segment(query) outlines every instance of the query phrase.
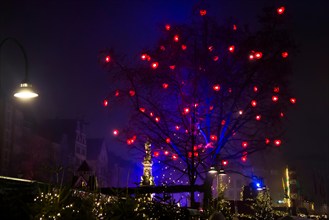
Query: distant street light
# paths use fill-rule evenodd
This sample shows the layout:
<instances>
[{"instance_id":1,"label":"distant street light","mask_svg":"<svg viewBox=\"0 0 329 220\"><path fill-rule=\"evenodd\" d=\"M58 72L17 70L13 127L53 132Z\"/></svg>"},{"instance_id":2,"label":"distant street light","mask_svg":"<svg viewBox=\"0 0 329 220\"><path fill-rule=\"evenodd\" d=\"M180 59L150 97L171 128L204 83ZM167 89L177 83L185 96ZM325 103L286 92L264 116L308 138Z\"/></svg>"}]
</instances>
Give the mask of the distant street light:
<instances>
[{"instance_id":1,"label":"distant street light","mask_svg":"<svg viewBox=\"0 0 329 220\"><path fill-rule=\"evenodd\" d=\"M36 97L39 95L34 91L32 89L32 85L29 81L28 76L28 62L26 53L24 47L14 38L9 37L7 38L6 38L0 42L0 52L2 47L7 41L11 41L13 42L19 47L23 54L25 62L25 77L20 85L18 90L17 91L14 95L16 97L20 99L31 99Z\"/></svg>"}]
</instances>

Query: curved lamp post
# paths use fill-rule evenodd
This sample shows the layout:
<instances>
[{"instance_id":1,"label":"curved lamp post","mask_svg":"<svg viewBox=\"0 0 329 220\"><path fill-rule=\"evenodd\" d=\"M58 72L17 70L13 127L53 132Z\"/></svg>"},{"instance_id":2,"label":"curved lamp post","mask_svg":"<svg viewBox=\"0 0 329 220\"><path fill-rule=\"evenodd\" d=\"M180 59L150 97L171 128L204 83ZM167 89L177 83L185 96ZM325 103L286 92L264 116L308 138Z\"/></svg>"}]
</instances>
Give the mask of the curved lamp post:
<instances>
[{"instance_id":1,"label":"curved lamp post","mask_svg":"<svg viewBox=\"0 0 329 220\"><path fill-rule=\"evenodd\" d=\"M0 52L2 47L6 42L11 41L13 42L19 47L23 54L25 62L25 76L17 91L14 95L16 97L20 99L29 99L37 97L39 95L34 91L32 89L32 85L29 81L28 76L28 62L26 53L24 47L14 38L9 37L7 38L6 38L0 42Z\"/></svg>"}]
</instances>

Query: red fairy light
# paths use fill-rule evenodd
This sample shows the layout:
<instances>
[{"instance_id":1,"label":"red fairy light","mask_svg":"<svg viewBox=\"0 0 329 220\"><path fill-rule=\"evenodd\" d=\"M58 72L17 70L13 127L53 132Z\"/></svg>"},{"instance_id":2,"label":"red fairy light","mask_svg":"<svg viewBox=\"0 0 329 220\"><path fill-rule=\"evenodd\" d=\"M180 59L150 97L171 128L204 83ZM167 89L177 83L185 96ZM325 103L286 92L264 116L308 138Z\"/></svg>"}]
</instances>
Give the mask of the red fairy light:
<instances>
[{"instance_id":1,"label":"red fairy light","mask_svg":"<svg viewBox=\"0 0 329 220\"><path fill-rule=\"evenodd\" d=\"M134 96L135 95L135 91L134 90L130 90L129 93L130 96Z\"/></svg>"},{"instance_id":2,"label":"red fairy light","mask_svg":"<svg viewBox=\"0 0 329 220\"><path fill-rule=\"evenodd\" d=\"M288 56L288 52L285 51L281 53L282 58L287 58Z\"/></svg>"},{"instance_id":3,"label":"red fairy light","mask_svg":"<svg viewBox=\"0 0 329 220\"><path fill-rule=\"evenodd\" d=\"M187 47L184 43L182 46L181 44L181 49L184 50L188 49L187 48Z\"/></svg>"},{"instance_id":4,"label":"red fairy light","mask_svg":"<svg viewBox=\"0 0 329 220\"><path fill-rule=\"evenodd\" d=\"M269 144L270 143L270 139L266 138L265 139L265 144Z\"/></svg>"},{"instance_id":5,"label":"red fairy light","mask_svg":"<svg viewBox=\"0 0 329 220\"><path fill-rule=\"evenodd\" d=\"M280 89L279 87L274 87L273 91L276 93L279 93Z\"/></svg>"},{"instance_id":6,"label":"red fairy light","mask_svg":"<svg viewBox=\"0 0 329 220\"><path fill-rule=\"evenodd\" d=\"M180 128L180 126L176 125L175 128L177 130L181 129Z\"/></svg>"},{"instance_id":7,"label":"red fairy light","mask_svg":"<svg viewBox=\"0 0 329 220\"><path fill-rule=\"evenodd\" d=\"M169 143L171 142L170 138L166 138L166 143L170 144Z\"/></svg>"},{"instance_id":8,"label":"red fairy light","mask_svg":"<svg viewBox=\"0 0 329 220\"><path fill-rule=\"evenodd\" d=\"M184 108L184 113L187 114L191 111L190 110L189 108Z\"/></svg>"},{"instance_id":9,"label":"red fairy light","mask_svg":"<svg viewBox=\"0 0 329 220\"><path fill-rule=\"evenodd\" d=\"M293 104L297 103L296 102L296 98L290 98L290 102Z\"/></svg>"},{"instance_id":10,"label":"red fairy light","mask_svg":"<svg viewBox=\"0 0 329 220\"><path fill-rule=\"evenodd\" d=\"M191 158L192 156L192 152L188 152L188 157Z\"/></svg>"},{"instance_id":11,"label":"red fairy light","mask_svg":"<svg viewBox=\"0 0 329 220\"><path fill-rule=\"evenodd\" d=\"M146 54L142 54L141 57L142 60L147 60L149 56Z\"/></svg>"},{"instance_id":12,"label":"red fairy light","mask_svg":"<svg viewBox=\"0 0 329 220\"><path fill-rule=\"evenodd\" d=\"M127 139L127 144L129 145L133 144L132 143L131 139Z\"/></svg>"},{"instance_id":13,"label":"red fairy light","mask_svg":"<svg viewBox=\"0 0 329 220\"><path fill-rule=\"evenodd\" d=\"M285 9L285 8L286 7L282 6L278 8L277 9L277 13L280 15L284 13Z\"/></svg>"},{"instance_id":14,"label":"red fairy light","mask_svg":"<svg viewBox=\"0 0 329 220\"><path fill-rule=\"evenodd\" d=\"M209 110L213 110L214 108L214 106L210 106L209 109Z\"/></svg>"},{"instance_id":15,"label":"red fairy light","mask_svg":"<svg viewBox=\"0 0 329 220\"><path fill-rule=\"evenodd\" d=\"M233 45L229 46L228 50L229 48L229 52L233 53L235 49L235 47L236 46Z\"/></svg>"},{"instance_id":16,"label":"red fairy light","mask_svg":"<svg viewBox=\"0 0 329 220\"><path fill-rule=\"evenodd\" d=\"M214 48L213 46L209 46L208 49L211 53L212 52Z\"/></svg>"},{"instance_id":17,"label":"red fairy light","mask_svg":"<svg viewBox=\"0 0 329 220\"><path fill-rule=\"evenodd\" d=\"M106 107L108 106L108 101L109 100L105 99L103 101L103 106Z\"/></svg>"},{"instance_id":18,"label":"red fairy light","mask_svg":"<svg viewBox=\"0 0 329 220\"><path fill-rule=\"evenodd\" d=\"M223 166L227 166L228 165L228 161L226 160L222 160L222 164Z\"/></svg>"},{"instance_id":19,"label":"red fairy light","mask_svg":"<svg viewBox=\"0 0 329 220\"><path fill-rule=\"evenodd\" d=\"M245 141L241 143L242 147L245 148L248 146L248 142Z\"/></svg>"},{"instance_id":20,"label":"red fairy light","mask_svg":"<svg viewBox=\"0 0 329 220\"><path fill-rule=\"evenodd\" d=\"M236 31L237 29L237 27L234 23L233 25L233 30Z\"/></svg>"},{"instance_id":21,"label":"red fairy light","mask_svg":"<svg viewBox=\"0 0 329 220\"><path fill-rule=\"evenodd\" d=\"M284 117L284 113L282 112L280 112L280 117L284 118L282 117Z\"/></svg>"},{"instance_id":22,"label":"red fairy light","mask_svg":"<svg viewBox=\"0 0 329 220\"><path fill-rule=\"evenodd\" d=\"M250 60L253 60L255 58L253 54L250 54L249 57Z\"/></svg>"},{"instance_id":23,"label":"red fairy light","mask_svg":"<svg viewBox=\"0 0 329 220\"><path fill-rule=\"evenodd\" d=\"M220 85L219 84L215 84L214 86L213 84L213 90L216 91L220 91Z\"/></svg>"},{"instance_id":24,"label":"red fairy light","mask_svg":"<svg viewBox=\"0 0 329 220\"><path fill-rule=\"evenodd\" d=\"M256 117L256 120L259 120L257 121L261 120L261 115L256 115L255 119Z\"/></svg>"},{"instance_id":25,"label":"red fairy light","mask_svg":"<svg viewBox=\"0 0 329 220\"><path fill-rule=\"evenodd\" d=\"M153 112L150 112L150 116L153 117L154 116Z\"/></svg>"},{"instance_id":26,"label":"red fairy light","mask_svg":"<svg viewBox=\"0 0 329 220\"><path fill-rule=\"evenodd\" d=\"M160 118L159 117L155 117L155 121L158 122L160 121Z\"/></svg>"},{"instance_id":27,"label":"red fairy light","mask_svg":"<svg viewBox=\"0 0 329 220\"><path fill-rule=\"evenodd\" d=\"M143 107L139 108L139 109L141 112L145 112L145 108L141 108Z\"/></svg>"},{"instance_id":28,"label":"red fairy light","mask_svg":"<svg viewBox=\"0 0 329 220\"><path fill-rule=\"evenodd\" d=\"M177 154L173 154L172 157L173 160L177 160L178 159L178 155Z\"/></svg>"},{"instance_id":29,"label":"red fairy light","mask_svg":"<svg viewBox=\"0 0 329 220\"><path fill-rule=\"evenodd\" d=\"M193 149L193 151L197 151L198 147L196 146L194 146Z\"/></svg>"},{"instance_id":30,"label":"red fairy light","mask_svg":"<svg viewBox=\"0 0 329 220\"><path fill-rule=\"evenodd\" d=\"M175 42L178 42L179 40L179 35L175 35L173 39L174 39Z\"/></svg>"},{"instance_id":31,"label":"red fairy light","mask_svg":"<svg viewBox=\"0 0 329 220\"><path fill-rule=\"evenodd\" d=\"M277 102L279 98L277 97L279 96L272 96L272 100L273 102Z\"/></svg>"},{"instance_id":32,"label":"red fairy light","mask_svg":"<svg viewBox=\"0 0 329 220\"><path fill-rule=\"evenodd\" d=\"M242 162L246 162L247 160L247 156L242 156L241 159Z\"/></svg>"},{"instance_id":33,"label":"red fairy light","mask_svg":"<svg viewBox=\"0 0 329 220\"><path fill-rule=\"evenodd\" d=\"M242 115L243 114L243 110L239 110L239 115Z\"/></svg>"},{"instance_id":34,"label":"red fairy light","mask_svg":"<svg viewBox=\"0 0 329 220\"><path fill-rule=\"evenodd\" d=\"M205 16L207 13L208 12L204 9L202 9L199 11L201 16Z\"/></svg>"},{"instance_id":35,"label":"red fairy light","mask_svg":"<svg viewBox=\"0 0 329 220\"><path fill-rule=\"evenodd\" d=\"M257 104L256 100L252 100L251 102L251 106L254 107L258 106L257 105Z\"/></svg>"},{"instance_id":36,"label":"red fairy light","mask_svg":"<svg viewBox=\"0 0 329 220\"><path fill-rule=\"evenodd\" d=\"M155 151L153 155L155 156L153 157L157 157L161 154L157 151Z\"/></svg>"},{"instance_id":37,"label":"red fairy light","mask_svg":"<svg viewBox=\"0 0 329 220\"><path fill-rule=\"evenodd\" d=\"M167 25L166 23L165 28L168 32L171 28L172 27L168 24Z\"/></svg>"},{"instance_id":38,"label":"red fairy light","mask_svg":"<svg viewBox=\"0 0 329 220\"><path fill-rule=\"evenodd\" d=\"M175 69L175 65L171 65L168 67L172 70L174 70Z\"/></svg>"},{"instance_id":39,"label":"red fairy light","mask_svg":"<svg viewBox=\"0 0 329 220\"><path fill-rule=\"evenodd\" d=\"M226 122L225 120L222 120L221 123L222 126L224 126Z\"/></svg>"},{"instance_id":40,"label":"red fairy light","mask_svg":"<svg viewBox=\"0 0 329 220\"><path fill-rule=\"evenodd\" d=\"M194 152L194 156L197 157L199 156L199 153L198 152Z\"/></svg>"},{"instance_id":41,"label":"red fairy light","mask_svg":"<svg viewBox=\"0 0 329 220\"><path fill-rule=\"evenodd\" d=\"M111 61L111 57L109 55L105 57L105 62L108 63Z\"/></svg>"},{"instance_id":42,"label":"red fairy light","mask_svg":"<svg viewBox=\"0 0 329 220\"><path fill-rule=\"evenodd\" d=\"M258 92L258 87L256 86L254 86L253 89L254 92Z\"/></svg>"},{"instance_id":43,"label":"red fairy light","mask_svg":"<svg viewBox=\"0 0 329 220\"><path fill-rule=\"evenodd\" d=\"M274 140L274 144L277 146L280 146L281 144L281 140L277 139L278 140Z\"/></svg>"},{"instance_id":44,"label":"red fairy light","mask_svg":"<svg viewBox=\"0 0 329 220\"><path fill-rule=\"evenodd\" d=\"M214 56L213 59L215 62L219 60L219 57L218 56Z\"/></svg>"},{"instance_id":45,"label":"red fairy light","mask_svg":"<svg viewBox=\"0 0 329 220\"><path fill-rule=\"evenodd\" d=\"M164 89L167 89L169 85L167 83L163 83L162 86Z\"/></svg>"},{"instance_id":46,"label":"red fairy light","mask_svg":"<svg viewBox=\"0 0 329 220\"><path fill-rule=\"evenodd\" d=\"M151 66L153 69L157 69L159 64L158 62L153 62L151 65Z\"/></svg>"},{"instance_id":47,"label":"red fairy light","mask_svg":"<svg viewBox=\"0 0 329 220\"><path fill-rule=\"evenodd\" d=\"M229 88L228 91L230 94L232 92L232 88Z\"/></svg>"},{"instance_id":48,"label":"red fairy light","mask_svg":"<svg viewBox=\"0 0 329 220\"><path fill-rule=\"evenodd\" d=\"M165 49L165 46L161 45L160 48L160 50L165 51L166 47Z\"/></svg>"},{"instance_id":49,"label":"red fairy light","mask_svg":"<svg viewBox=\"0 0 329 220\"><path fill-rule=\"evenodd\" d=\"M115 96L118 97L120 94L119 90L116 90L115 92Z\"/></svg>"},{"instance_id":50,"label":"red fairy light","mask_svg":"<svg viewBox=\"0 0 329 220\"><path fill-rule=\"evenodd\" d=\"M213 141L217 141L217 136L215 135L210 135L210 139Z\"/></svg>"},{"instance_id":51,"label":"red fairy light","mask_svg":"<svg viewBox=\"0 0 329 220\"><path fill-rule=\"evenodd\" d=\"M169 151L164 151L164 155L167 155L165 156L169 155Z\"/></svg>"},{"instance_id":52,"label":"red fairy light","mask_svg":"<svg viewBox=\"0 0 329 220\"><path fill-rule=\"evenodd\" d=\"M255 55L256 59L258 59L262 58L262 54L263 56L262 52L256 52Z\"/></svg>"},{"instance_id":53,"label":"red fairy light","mask_svg":"<svg viewBox=\"0 0 329 220\"><path fill-rule=\"evenodd\" d=\"M120 133L119 132L116 128L114 131L113 129L113 135L116 136Z\"/></svg>"}]
</instances>

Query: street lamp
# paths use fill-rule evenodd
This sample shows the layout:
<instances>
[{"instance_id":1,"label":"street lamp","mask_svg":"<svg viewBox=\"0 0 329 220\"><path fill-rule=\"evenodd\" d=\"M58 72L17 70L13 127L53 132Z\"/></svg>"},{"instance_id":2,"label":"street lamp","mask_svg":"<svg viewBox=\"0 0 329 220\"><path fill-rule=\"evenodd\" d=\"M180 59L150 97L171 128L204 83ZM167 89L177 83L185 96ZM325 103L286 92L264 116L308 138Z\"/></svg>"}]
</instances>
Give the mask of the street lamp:
<instances>
[{"instance_id":1,"label":"street lamp","mask_svg":"<svg viewBox=\"0 0 329 220\"><path fill-rule=\"evenodd\" d=\"M17 91L14 95L16 97L20 99L25 99L25 100L34 98L38 96L38 94L34 91L32 89L32 85L29 81L28 76L28 67L27 56L24 47L14 38L9 37L7 38L6 38L0 42L0 52L2 47L6 42L11 41L13 42L19 47L23 54L25 62L25 76Z\"/></svg>"}]
</instances>

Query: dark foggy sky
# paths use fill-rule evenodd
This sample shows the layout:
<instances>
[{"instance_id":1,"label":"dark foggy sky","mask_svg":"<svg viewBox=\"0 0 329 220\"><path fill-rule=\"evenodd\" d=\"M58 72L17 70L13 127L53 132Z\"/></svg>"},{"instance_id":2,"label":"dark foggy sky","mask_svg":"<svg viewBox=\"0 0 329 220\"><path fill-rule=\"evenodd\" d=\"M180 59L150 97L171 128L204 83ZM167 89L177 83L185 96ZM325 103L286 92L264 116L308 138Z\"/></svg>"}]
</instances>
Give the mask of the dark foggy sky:
<instances>
[{"instance_id":1,"label":"dark foggy sky","mask_svg":"<svg viewBox=\"0 0 329 220\"><path fill-rule=\"evenodd\" d=\"M88 132L90 137L102 137L108 135L110 131L112 118L101 105L102 100L107 92L106 72L102 70L97 61L98 51L107 47L113 47L117 50L132 57L138 54L141 49L152 47L159 35L159 26L168 23L177 23L188 22L194 4L199 1L183 0L161 0L157 1L145 0L110 0L106 1L60 0L32 0L28 1L18 0L8 0L0 4L0 41L6 37L15 37L24 45L29 59L31 81L39 91L40 97L35 101L31 105L35 114L44 117L68 117L84 116L90 123ZM286 6L292 33L299 45L300 52L294 60L293 91L296 95L298 104L290 113L290 118L287 128L287 141L283 150L296 166L310 171L318 169L322 173L328 173L329 161L328 139L329 133L328 106L329 94L328 87L329 63L328 29L329 25L328 8L328 1L322 0L309 2L296 0L282 1L240 0L205 0L209 7L209 13L218 12L217 16L224 19L229 16L236 17L241 24L252 22L263 6L272 3L281 3ZM14 44L8 43L1 50L2 85L8 93L22 78L24 61L18 49Z\"/></svg>"}]
</instances>

